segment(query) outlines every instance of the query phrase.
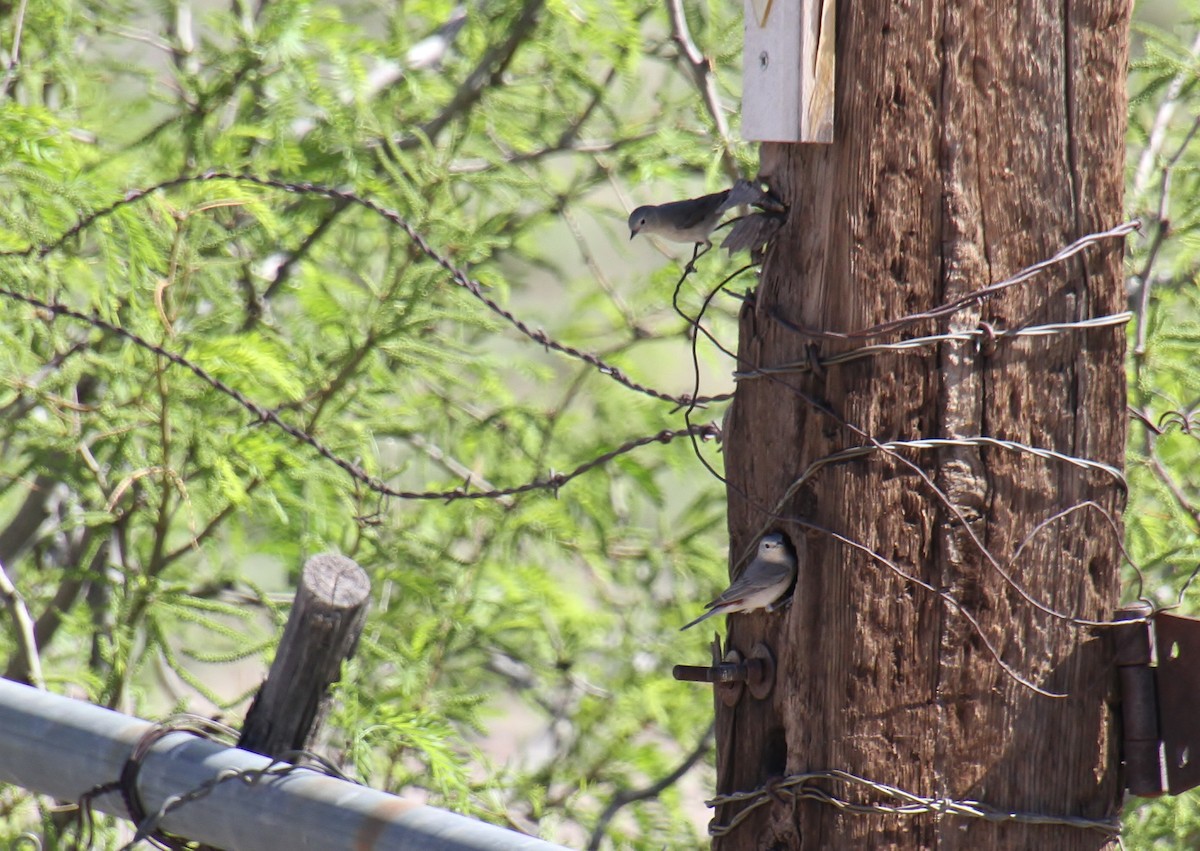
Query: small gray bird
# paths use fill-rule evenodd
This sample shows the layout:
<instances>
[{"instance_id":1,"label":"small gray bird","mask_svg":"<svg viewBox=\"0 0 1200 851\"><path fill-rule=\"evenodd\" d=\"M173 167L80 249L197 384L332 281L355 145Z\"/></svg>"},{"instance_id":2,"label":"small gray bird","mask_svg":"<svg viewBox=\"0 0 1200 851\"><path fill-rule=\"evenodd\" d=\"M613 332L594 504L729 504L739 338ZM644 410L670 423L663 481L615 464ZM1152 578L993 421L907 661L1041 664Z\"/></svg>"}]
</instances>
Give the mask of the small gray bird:
<instances>
[{"instance_id":1,"label":"small gray bird","mask_svg":"<svg viewBox=\"0 0 1200 851\"><path fill-rule=\"evenodd\" d=\"M655 234L673 242L710 244L709 235L716 226L727 208L726 204L730 193L729 189L696 198L655 205L640 206L632 212L628 220L631 241L638 233Z\"/></svg>"},{"instance_id":2,"label":"small gray bird","mask_svg":"<svg viewBox=\"0 0 1200 851\"><path fill-rule=\"evenodd\" d=\"M675 242L711 245L709 236L727 210L745 204L759 204L767 195L760 187L747 180L738 180L731 189L695 198L655 205L640 206L632 212L628 221L632 239L639 233L654 234Z\"/></svg>"},{"instance_id":3,"label":"small gray bird","mask_svg":"<svg viewBox=\"0 0 1200 851\"><path fill-rule=\"evenodd\" d=\"M709 611L682 627L681 631L696 625L713 615L762 609L773 611L778 607L774 604L792 583L797 567L797 559L789 549L783 534L773 533L763 537L759 543L756 556L738 578L717 598L707 605Z\"/></svg>"}]
</instances>

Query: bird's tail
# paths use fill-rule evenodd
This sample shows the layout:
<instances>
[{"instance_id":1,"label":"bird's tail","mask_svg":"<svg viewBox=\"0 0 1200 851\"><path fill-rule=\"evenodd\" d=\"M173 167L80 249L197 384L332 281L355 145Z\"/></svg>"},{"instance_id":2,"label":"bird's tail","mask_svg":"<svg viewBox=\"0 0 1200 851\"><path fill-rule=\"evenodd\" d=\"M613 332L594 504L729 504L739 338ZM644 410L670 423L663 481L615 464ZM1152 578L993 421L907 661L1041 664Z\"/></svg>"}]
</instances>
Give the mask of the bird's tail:
<instances>
[{"instance_id":1,"label":"bird's tail","mask_svg":"<svg viewBox=\"0 0 1200 851\"><path fill-rule=\"evenodd\" d=\"M722 610L718 608L714 608L704 613L704 614L680 628L680 632L686 630L700 623L710 617L720 613Z\"/></svg>"}]
</instances>

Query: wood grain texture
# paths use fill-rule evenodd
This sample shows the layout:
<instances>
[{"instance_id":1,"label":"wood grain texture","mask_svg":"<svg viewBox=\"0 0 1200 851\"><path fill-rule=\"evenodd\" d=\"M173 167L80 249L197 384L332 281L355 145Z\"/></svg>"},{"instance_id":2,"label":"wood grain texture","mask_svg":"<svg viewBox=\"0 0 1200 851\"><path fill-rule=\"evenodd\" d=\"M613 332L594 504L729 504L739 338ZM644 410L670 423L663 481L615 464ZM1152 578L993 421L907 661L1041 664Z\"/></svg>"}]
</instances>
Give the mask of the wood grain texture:
<instances>
[{"instance_id":1,"label":"wood grain texture","mask_svg":"<svg viewBox=\"0 0 1200 851\"><path fill-rule=\"evenodd\" d=\"M783 613L731 616L731 646L744 651L760 639L776 650L779 676L770 699L718 707L718 793L757 788L772 774L839 768L922 794L975 800L1014 810L1100 818L1116 813L1120 788L1108 700L1112 679L1107 648L1089 632L1038 612L1007 585L968 534L968 528L1004 566L1039 522L1089 498L1118 515L1125 496L1111 480L1058 463L1004 450L964 448L906 453L955 504L967 527L910 468L882 454L824 468L781 512L854 539L963 602L980 621L982 634L1024 678L1070 696L1059 701L1039 696L1006 676L967 621L931 594L829 536L768 512L811 461L864 440L801 398L804 393L880 440L991 435L1122 466L1125 434L1124 332L1110 328L998 344L991 354L960 343L830 367L823 375L742 381L725 428L732 552L739 555L765 525L808 540L794 604ZM740 368L805 359L805 340L771 318L778 313L801 327L846 332L927 309L1006 277L1077 238L1121 221L1127 43L1130 8L1128 2L862 2L839 8L835 144L828 146L764 145L763 172L792 211L768 258L755 305L742 311ZM953 818L843 815L825 804L773 804L758 810L716 849L919 848L1106 848L1102 834L1077 828L993 824ZM1037 600L1082 618L1108 618L1118 600L1119 540L1098 511L1084 509L1040 532L1008 570ZM991 324L1000 328L1082 319L1122 310L1121 245L1110 242L978 308L888 338ZM824 341L822 356L852 347Z\"/></svg>"},{"instance_id":2,"label":"wood grain texture","mask_svg":"<svg viewBox=\"0 0 1200 851\"><path fill-rule=\"evenodd\" d=\"M342 663L353 655L365 623L370 587L368 576L352 559L334 554L319 554L306 561L291 612L266 680L248 710L238 747L278 759L287 752L307 748L315 737L326 713L330 685L339 679Z\"/></svg>"}]
</instances>

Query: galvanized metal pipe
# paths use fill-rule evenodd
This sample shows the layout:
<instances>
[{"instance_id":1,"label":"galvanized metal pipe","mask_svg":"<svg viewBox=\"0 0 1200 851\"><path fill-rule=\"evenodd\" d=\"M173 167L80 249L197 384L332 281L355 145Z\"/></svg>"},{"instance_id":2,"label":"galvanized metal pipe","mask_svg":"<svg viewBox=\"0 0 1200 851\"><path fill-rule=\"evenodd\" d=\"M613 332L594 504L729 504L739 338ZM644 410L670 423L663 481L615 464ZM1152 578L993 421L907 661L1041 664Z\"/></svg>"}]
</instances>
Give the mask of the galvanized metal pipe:
<instances>
[{"instance_id":1,"label":"galvanized metal pipe","mask_svg":"<svg viewBox=\"0 0 1200 851\"><path fill-rule=\"evenodd\" d=\"M428 851L565 851L557 845L305 769L251 783L233 779L215 785L208 794L179 806L164 817L160 827L173 834L232 851L327 851L331 849ZM153 725L147 721L0 679L0 780L64 800L76 800L95 787L117 780L135 745ZM194 791L224 772L264 770L273 763L268 758L176 731L155 742L142 763L136 788L148 812L155 813L167 799ZM119 794L110 792L92 801L96 809L123 817L129 817Z\"/></svg>"}]
</instances>

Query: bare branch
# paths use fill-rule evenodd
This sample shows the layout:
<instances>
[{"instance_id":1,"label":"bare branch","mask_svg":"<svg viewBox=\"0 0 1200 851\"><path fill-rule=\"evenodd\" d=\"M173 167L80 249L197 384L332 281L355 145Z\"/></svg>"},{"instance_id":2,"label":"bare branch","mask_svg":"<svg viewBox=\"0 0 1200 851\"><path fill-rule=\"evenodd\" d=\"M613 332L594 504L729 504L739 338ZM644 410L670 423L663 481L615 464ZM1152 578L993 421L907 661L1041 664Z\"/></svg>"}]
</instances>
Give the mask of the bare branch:
<instances>
[{"instance_id":1,"label":"bare branch","mask_svg":"<svg viewBox=\"0 0 1200 851\"><path fill-rule=\"evenodd\" d=\"M685 60L694 82L701 95L715 128L721 147L722 166L731 181L737 181L741 176L733 151L733 146L728 126L718 96L711 61L700 52L692 39L681 0L668 0L667 7L671 19L673 39L679 47L681 57Z\"/></svg>"},{"instance_id":2,"label":"bare branch","mask_svg":"<svg viewBox=\"0 0 1200 851\"><path fill-rule=\"evenodd\" d=\"M1141 152L1134 182L1130 194L1134 199L1138 199L1146 189L1158 156L1166 140L1166 132L1178 106L1184 85L1193 79L1193 74L1180 72L1172 79L1156 112L1146 147ZM1200 31L1199 29L1189 50L1188 59L1193 63L1200 54Z\"/></svg>"},{"instance_id":3,"label":"bare branch","mask_svg":"<svg viewBox=\"0 0 1200 851\"><path fill-rule=\"evenodd\" d=\"M20 53L24 20L28 0L21 0L20 4L14 17L13 32L13 41L8 63L3 79L0 83L0 98L9 96L16 81L20 62Z\"/></svg>"},{"instance_id":4,"label":"bare branch","mask_svg":"<svg viewBox=\"0 0 1200 851\"><path fill-rule=\"evenodd\" d=\"M392 144L400 151L418 148L426 139L433 140L451 123L469 110L477 103L488 88L497 85L517 51L532 32L545 0L526 0L521 12L509 27L509 35L506 40L488 50L457 91L455 95L440 113L422 126L417 133L395 140Z\"/></svg>"},{"instance_id":5,"label":"bare branch","mask_svg":"<svg viewBox=\"0 0 1200 851\"><path fill-rule=\"evenodd\" d=\"M0 595L8 609L15 626L15 637L18 650L23 660L28 683L38 689L45 689L33 624L23 598L9 578L2 563L0 563Z\"/></svg>"},{"instance_id":6,"label":"bare branch","mask_svg":"<svg viewBox=\"0 0 1200 851\"><path fill-rule=\"evenodd\" d=\"M626 805L655 798L681 778L698 762L707 755L711 748L714 725L710 724L691 753L686 756L675 769L659 780L641 789L617 791L598 819L592 833L587 847L588 851L597 851L603 839L606 828L618 811Z\"/></svg>"}]
</instances>

